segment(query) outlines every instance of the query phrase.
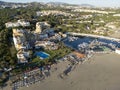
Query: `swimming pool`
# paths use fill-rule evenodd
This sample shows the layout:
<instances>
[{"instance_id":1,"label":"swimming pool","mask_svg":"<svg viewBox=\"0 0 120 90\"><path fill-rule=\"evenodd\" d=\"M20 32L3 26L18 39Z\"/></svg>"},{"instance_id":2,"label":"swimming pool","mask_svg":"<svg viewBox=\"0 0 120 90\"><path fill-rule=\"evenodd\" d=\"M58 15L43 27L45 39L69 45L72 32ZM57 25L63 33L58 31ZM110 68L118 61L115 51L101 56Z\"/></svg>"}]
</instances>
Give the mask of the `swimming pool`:
<instances>
[{"instance_id":1,"label":"swimming pool","mask_svg":"<svg viewBox=\"0 0 120 90\"><path fill-rule=\"evenodd\" d=\"M39 59L45 59L49 57L50 55L44 52L36 52L35 55L39 57L41 58Z\"/></svg>"}]
</instances>

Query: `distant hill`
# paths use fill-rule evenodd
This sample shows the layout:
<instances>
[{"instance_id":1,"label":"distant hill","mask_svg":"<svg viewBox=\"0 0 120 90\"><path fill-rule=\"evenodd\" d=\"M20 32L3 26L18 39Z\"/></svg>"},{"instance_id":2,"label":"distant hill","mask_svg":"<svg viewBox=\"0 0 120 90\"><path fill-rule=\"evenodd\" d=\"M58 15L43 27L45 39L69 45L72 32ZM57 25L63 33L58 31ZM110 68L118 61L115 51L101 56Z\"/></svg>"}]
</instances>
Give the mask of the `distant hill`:
<instances>
[{"instance_id":1,"label":"distant hill","mask_svg":"<svg viewBox=\"0 0 120 90\"><path fill-rule=\"evenodd\" d=\"M0 0L0 5L2 5L6 3L7 2L1 1Z\"/></svg>"},{"instance_id":2,"label":"distant hill","mask_svg":"<svg viewBox=\"0 0 120 90\"><path fill-rule=\"evenodd\" d=\"M20 3L12 2L8 2L0 1L0 7L6 7L10 8L14 5L27 5L27 3Z\"/></svg>"},{"instance_id":3,"label":"distant hill","mask_svg":"<svg viewBox=\"0 0 120 90\"><path fill-rule=\"evenodd\" d=\"M93 8L95 6L88 4L79 4L81 5L75 4L70 4L62 2L50 2L46 3L40 2L35 2L23 3L9 2L0 1L0 5L3 5L12 6L13 4L18 5L16 4L24 5L37 6L43 6L47 5L56 6L61 6L61 5L65 6L69 5L67 6L71 5L69 6L74 6L77 5L75 6L88 7Z\"/></svg>"},{"instance_id":4,"label":"distant hill","mask_svg":"<svg viewBox=\"0 0 120 90\"><path fill-rule=\"evenodd\" d=\"M63 6L70 5L68 3L60 2L49 2L45 4L49 5L58 6L65 5Z\"/></svg>"},{"instance_id":5,"label":"distant hill","mask_svg":"<svg viewBox=\"0 0 120 90\"><path fill-rule=\"evenodd\" d=\"M95 7L95 6L88 4L80 4L81 7L91 7L91 8Z\"/></svg>"},{"instance_id":6,"label":"distant hill","mask_svg":"<svg viewBox=\"0 0 120 90\"><path fill-rule=\"evenodd\" d=\"M7 5L18 4L26 4L24 3L20 3L12 2L8 2L0 1L0 5Z\"/></svg>"},{"instance_id":7,"label":"distant hill","mask_svg":"<svg viewBox=\"0 0 120 90\"><path fill-rule=\"evenodd\" d=\"M52 4L61 5L65 5L69 3L59 2L49 2L46 4Z\"/></svg>"}]
</instances>

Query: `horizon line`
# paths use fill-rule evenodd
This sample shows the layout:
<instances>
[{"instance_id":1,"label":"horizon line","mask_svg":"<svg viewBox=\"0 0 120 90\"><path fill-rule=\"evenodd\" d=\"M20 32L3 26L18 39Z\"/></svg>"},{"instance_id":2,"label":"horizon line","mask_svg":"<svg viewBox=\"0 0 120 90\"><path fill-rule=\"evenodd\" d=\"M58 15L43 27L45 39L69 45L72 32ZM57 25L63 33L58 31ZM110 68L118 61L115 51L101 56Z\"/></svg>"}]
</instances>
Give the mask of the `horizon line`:
<instances>
[{"instance_id":1,"label":"horizon line","mask_svg":"<svg viewBox=\"0 0 120 90\"><path fill-rule=\"evenodd\" d=\"M15 4L19 3L23 3L23 4L36 2L39 3L45 3L45 4L53 2L54 3L63 3L73 5L86 5L84 4L89 5L94 7L105 8L120 8L120 6L99 6L87 3L83 3L79 4L73 3L64 2L54 1L47 1L49 2L41 1L26 1L28 2L24 1L26 2L18 1L14 2L16 1L6 1L0 0L1 2L12 3L17 3Z\"/></svg>"}]
</instances>

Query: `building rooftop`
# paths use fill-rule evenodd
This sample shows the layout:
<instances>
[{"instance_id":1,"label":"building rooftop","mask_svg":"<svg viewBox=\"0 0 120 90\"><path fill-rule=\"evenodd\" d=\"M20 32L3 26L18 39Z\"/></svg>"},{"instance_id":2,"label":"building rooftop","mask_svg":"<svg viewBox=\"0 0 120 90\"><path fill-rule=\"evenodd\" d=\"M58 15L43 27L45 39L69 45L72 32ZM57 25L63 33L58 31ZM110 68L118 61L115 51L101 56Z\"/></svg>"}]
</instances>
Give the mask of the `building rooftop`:
<instances>
[{"instance_id":1,"label":"building rooftop","mask_svg":"<svg viewBox=\"0 0 120 90\"><path fill-rule=\"evenodd\" d=\"M85 56L85 54L80 53L75 51L75 52L72 53L74 54L78 57L80 58L84 58Z\"/></svg>"}]
</instances>

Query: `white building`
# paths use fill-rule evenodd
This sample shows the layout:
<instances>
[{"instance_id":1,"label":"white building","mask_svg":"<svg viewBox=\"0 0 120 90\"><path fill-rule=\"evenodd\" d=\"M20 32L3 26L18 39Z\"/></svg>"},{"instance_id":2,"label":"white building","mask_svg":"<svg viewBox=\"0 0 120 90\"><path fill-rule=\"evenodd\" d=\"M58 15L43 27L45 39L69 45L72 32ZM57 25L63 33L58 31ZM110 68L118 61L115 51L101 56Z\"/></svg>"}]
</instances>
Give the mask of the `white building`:
<instances>
[{"instance_id":1,"label":"white building","mask_svg":"<svg viewBox=\"0 0 120 90\"><path fill-rule=\"evenodd\" d=\"M19 20L18 19L18 23L22 26L30 26L30 22L28 22L23 19Z\"/></svg>"},{"instance_id":2,"label":"white building","mask_svg":"<svg viewBox=\"0 0 120 90\"><path fill-rule=\"evenodd\" d=\"M19 63L27 63L28 62L27 58L28 59L30 55L28 51L23 51L26 50L27 50L31 48L29 44L26 40L26 34L25 36L26 31L21 29L13 29L13 39L15 47L18 52L17 54L18 62Z\"/></svg>"},{"instance_id":3,"label":"white building","mask_svg":"<svg viewBox=\"0 0 120 90\"><path fill-rule=\"evenodd\" d=\"M27 57L28 59L30 55L29 52L23 50L19 50L17 54L18 62L19 63L27 63L28 62Z\"/></svg>"},{"instance_id":4,"label":"white building","mask_svg":"<svg viewBox=\"0 0 120 90\"><path fill-rule=\"evenodd\" d=\"M120 54L120 48L119 48L114 51L118 54Z\"/></svg>"},{"instance_id":5,"label":"white building","mask_svg":"<svg viewBox=\"0 0 120 90\"><path fill-rule=\"evenodd\" d=\"M24 21L26 20L20 19L22 20L18 20L17 22L9 22L5 23L5 24L7 28L14 27L25 26L23 27L28 26L30 26L30 22Z\"/></svg>"},{"instance_id":6,"label":"white building","mask_svg":"<svg viewBox=\"0 0 120 90\"><path fill-rule=\"evenodd\" d=\"M116 14L112 15L115 16L120 17L120 14Z\"/></svg>"},{"instance_id":7,"label":"white building","mask_svg":"<svg viewBox=\"0 0 120 90\"><path fill-rule=\"evenodd\" d=\"M54 10L48 10L46 11L38 11L36 12L37 16L42 16L46 15L47 16L51 14L52 15L59 16L60 15L69 16L73 16L73 14L67 13L62 11Z\"/></svg>"},{"instance_id":8,"label":"white building","mask_svg":"<svg viewBox=\"0 0 120 90\"><path fill-rule=\"evenodd\" d=\"M30 49L31 48L29 44L26 40L26 37L25 32L27 31L20 29L13 29L13 39L15 47L17 50L24 49Z\"/></svg>"},{"instance_id":9,"label":"white building","mask_svg":"<svg viewBox=\"0 0 120 90\"><path fill-rule=\"evenodd\" d=\"M16 23L9 22L7 23L5 23L5 24L7 28L12 27L16 27L20 26L20 24L15 22Z\"/></svg>"},{"instance_id":10,"label":"white building","mask_svg":"<svg viewBox=\"0 0 120 90\"><path fill-rule=\"evenodd\" d=\"M40 34L41 34L42 30L42 28L40 22L37 22L36 24L36 28L35 33Z\"/></svg>"},{"instance_id":11,"label":"white building","mask_svg":"<svg viewBox=\"0 0 120 90\"><path fill-rule=\"evenodd\" d=\"M25 31L21 29L20 30L18 29L13 29L13 39L15 47L17 50L24 48L26 48L23 43L27 40L26 39L24 33Z\"/></svg>"},{"instance_id":12,"label":"white building","mask_svg":"<svg viewBox=\"0 0 120 90\"><path fill-rule=\"evenodd\" d=\"M41 34L42 31L47 28L50 28L50 25L46 22L37 22L36 24L36 28L35 33L40 34Z\"/></svg>"},{"instance_id":13,"label":"white building","mask_svg":"<svg viewBox=\"0 0 120 90\"><path fill-rule=\"evenodd\" d=\"M38 49L42 47L49 50L54 50L58 49L58 45L53 42L47 41L36 41L35 44L35 48Z\"/></svg>"}]
</instances>

